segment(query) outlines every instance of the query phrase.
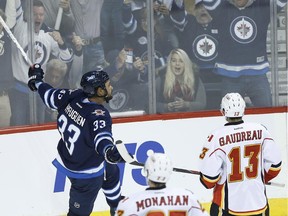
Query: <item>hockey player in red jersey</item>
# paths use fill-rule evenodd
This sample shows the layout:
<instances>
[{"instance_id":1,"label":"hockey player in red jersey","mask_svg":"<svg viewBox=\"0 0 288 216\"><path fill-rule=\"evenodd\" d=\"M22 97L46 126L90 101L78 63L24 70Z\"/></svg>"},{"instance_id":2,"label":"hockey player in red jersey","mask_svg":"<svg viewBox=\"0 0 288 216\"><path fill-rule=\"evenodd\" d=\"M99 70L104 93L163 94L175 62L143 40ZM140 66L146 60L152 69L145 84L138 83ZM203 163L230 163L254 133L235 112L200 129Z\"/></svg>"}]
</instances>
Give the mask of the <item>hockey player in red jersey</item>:
<instances>
[{"instance_id":1,"label":"hockey player in red jersey","mask_svg":"<svg viewBox=\"0 0 288 216\"><path fill-rule=\"evenodd\" d=\"M238 215L269 216L269 207L266 192L265 184L278 175L281 169L281 154L279 148L268 131L263 125L256 123L245 123L242 118L245 110L245 102L239 93L228 93L222 98L221 107L221 112L226 119L227 123L222 127L214 131L209 135L200 155L201 162L200 167L200 181L208 189L213 188L213 199L210 211L211 216L227 216Z\"/></svg>"},{"instance_id":2,"label":"hockey player in red jersey","mask_svg":"<svg viewBox=\"0 0 288 216\"><path fill-rule=\"evenodd\" d=\"M168 156L163 153L155 153L150 155L146 161L144 167L144 173L146 177L147 181L149 187L145 191L139 192L128 197L120 201L118 206L116 215L121 216L134 216L151 215L149 216L158 215L168 216L172 215L195 216L208 216L208 212L205 212L194 193L189 190L181 188L167 188L166 184L169 179L173 169L171 161Z\"/></svg>"}]
</instances>

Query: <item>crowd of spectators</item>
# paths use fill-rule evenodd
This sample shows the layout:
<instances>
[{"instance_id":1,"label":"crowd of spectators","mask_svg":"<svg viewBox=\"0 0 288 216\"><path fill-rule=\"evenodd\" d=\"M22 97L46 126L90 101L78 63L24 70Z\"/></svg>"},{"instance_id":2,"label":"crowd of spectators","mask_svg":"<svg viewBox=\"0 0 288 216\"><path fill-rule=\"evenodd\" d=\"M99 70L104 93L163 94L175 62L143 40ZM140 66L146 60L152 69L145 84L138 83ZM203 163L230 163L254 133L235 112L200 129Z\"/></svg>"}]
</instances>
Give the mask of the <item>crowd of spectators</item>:
<instances>
[{"instance_id":1,"label":"crowd of spectators","mask_svg":"<svg viewBox=\"0 0 288 216\"><path fill-rule=\"evenodd\" d=\"M153 0L154 48L156 95L156 112L160 113L218 109L222 97L228 92L239 92L242 96L250 99L252 107L272 107L271 89L266 74L270 70L266 50L267 31L270 20L270 0L243 0L239 1L201 0L192 1L180 0ZM27 54L32 51L33 63L40 63L46 72L45 80L55 87L80 88L79 80L84 73L101 67L109 73L114 90L114 97L107 106L110 111L144 110L148 114L149 88L149 64L148 60L149 30L146 0L60 0L50 1L38 0L0 0L0 15ZM27 72L29 65L0 23L0 64L1 68L0 91L0 127L31 124L31 95L26 84L28 79ZM48 113L39 106L37 112L37 122L42 123L54 120L57 113ZM282 0L277 4L279 12L286 5L287 0ZM29 6L31 6L33 16L29 17ZM39 99L35 94L37 107ZM58 15L62 9L60 19ZM60 20L60 26L56 24Z\"/></svg>"}]
</instances>

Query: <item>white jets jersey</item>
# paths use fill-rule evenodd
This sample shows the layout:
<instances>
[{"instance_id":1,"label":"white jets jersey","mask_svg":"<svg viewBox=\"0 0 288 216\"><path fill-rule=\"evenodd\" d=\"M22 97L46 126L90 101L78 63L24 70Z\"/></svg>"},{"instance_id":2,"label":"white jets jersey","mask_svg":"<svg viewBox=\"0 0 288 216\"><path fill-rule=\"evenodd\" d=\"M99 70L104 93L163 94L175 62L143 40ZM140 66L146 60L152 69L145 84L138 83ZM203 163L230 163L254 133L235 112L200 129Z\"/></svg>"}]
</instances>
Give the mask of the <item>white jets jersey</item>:
<instances>
[{"instance_id":1,"label":"white jets jersey","mask_svg":"<svg viewBox=\"0 0 288 216\"><path fill-rule=\"evenodd\" d=\"M223 127L215 131L209 135L200 156L202 160L200 165L201 177L201 182L208 188L214 187L213 202L230 213L236 215L248 215L251 213L263 212L267 207L267 201L264 182L265 174L271 170L276 171L280 171L281 161L281 157L280 150L269 133L263 125L255 123L246 123L242 122L237 124L228 123Z\"/></svg>"},{"instance_id":2,"label":"white jets jersey","mask_svg":"<svg viewBox=\"0 0 288 216\"><path fill-rule=\"evenodd\" d=\"M51 54L62 61L66 63L72 61L73 57L68 48L64 47L61 49L56 41L48 34L50 33L43 31L45 30L40 30L38 34L34 33L33 38L35 42L33 47L35 55L35 62L31 58L32 63L37 63L41 64L44 71L45 71L46 64L50 58ZM16 22L13 33L18 42L23 49L25 53L29 56L28 52L29 38L28 27L28 23L23 20L23 10L21 4L22 3L18 0L15 2L17 10L16 13L17 17ZM28 72L29 65L21 54L17 47L13 44L12 60L13 64L12 63L13 74L16 79L21 82L27 83L28 79L28 75L27 70Z\"/></svg>"},{"instance_id":3,"label":"white jets jersey","mask_svg":"<svg viewBox=\"0 0 288 216\"><path fill-rule=\"evenodd\" d=\"M192 192L186 189L180 188L169 188L155 189L149 188L144 191L134 194L120 201L115 215L122 216L151 216L156 215L171 216L175 215L192 216L208 216L208 213L203 210L200 203Z\"/></svg>"}]
</instances>

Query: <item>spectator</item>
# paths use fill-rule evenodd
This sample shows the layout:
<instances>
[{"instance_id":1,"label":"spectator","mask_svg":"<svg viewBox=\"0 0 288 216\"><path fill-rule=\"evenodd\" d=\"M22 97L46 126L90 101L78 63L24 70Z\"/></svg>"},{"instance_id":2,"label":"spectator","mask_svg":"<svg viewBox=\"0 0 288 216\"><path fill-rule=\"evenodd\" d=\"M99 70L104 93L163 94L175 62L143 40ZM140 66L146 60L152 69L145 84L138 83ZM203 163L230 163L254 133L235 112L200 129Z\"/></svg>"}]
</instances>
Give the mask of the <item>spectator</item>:
<instances>
[{"instance_id":1,"label":"spectator","mask_svg":"<svg viewBox=\"0 0 288 216\"><path fill-rule=\"evenodd\" d=\"M137 12L140 19L135 21L135 17L130 9L125 8L125 15L123 18L125 24L129 20L128 24L129 23L134 24L133 28L129 30L125 37L124 44L125 48L129 51L131 56L138 57L142 60L146 67L148 63L148 51L147 53L148 48L147 27L148 29L147 22L147 13L146 6ZM165 67L167 57L169 53L173 48L172 43L166 39L168 37L164 37L164 33L158 24L158 20L156 16L154 16L154 25L155 29L154 33L155 55L155 67L157 71L164 67ZM124 25L129 29L127 24Z\"/></svg>"},{"instance_id":2,"label":"spectator","mask_svg":"<svg viewBox=\"0 0 288 216\"><path fill-rule=\"evenodd\" d=\"M157 91L158 92L157 103L157 112L161 113L166 112L171 112L190 111L201 110L205 109L206 103L206 95L204 87L202 82L198 75L198 69L196 65L191 62L186 52L180 49L173 49L168 57L167 66L163 74L160 74L161 79L158 79L157 83L161 82L160 87Z\"/></svg>"},{"instance_id":3,"label":"spectator","mask_svg":"<svg viewBox=\"0 0 288 216\"><path fill-rule=\"evenodd\" d=\"M184 31L183 30L186 24L186 19L187 13L185 9L184 2L184 0L154 0L153 2L154 16L156 16L158 27L163 35L162 36L165 40L169 41L173 48L179 48L179 40L178 40L176 32L180 31Z\"/></svg>"},{"instance_id":4,"label":"spectator","mask_svg":"<svg viewBox=\"0 0 288 216\"><path fill-rule=\"evenodd\" d=\"M162 40L166 41L172 48L179 48L179 43L176 32L183 31L186 24L186 20L187 12L185 11L184 0L153 0L154 20L157 34L161 36ZM129 1L124 1L125 4L123 14L124 25L129 35L134 30L137 23L141 24L141 20L144 18L146 21L146 9L143 15L143 9L146 8L146 2L140 0ZM133 16L131 16L125 11L130 7L133 13Z\"/></svg>"},{"instance_id":5,"label":"spectator","mask_svg":"<svg viewBox=\"0 0 288 216\"><path fill-rule=\"evenodd\" d=\"M82 39L83 45L83 71L88 71L95 70L99 66L105 67L106 65L103 47L100 36L100 16L103 0L72 0L70 4L72 12L75 18L75 31L76 35Z\"/></svg>"},{"instance_id":6,"label":"spectator","mask_svg":"<svg viewBox=\"0 0 288 216\"><path fill-rule=\"evenodd\" d=\"M122 14L123 0L104 0L101 10L100 21L100 33L104 51L106 57L109 51L116 49L119 50L123 49L124 45L124 26L122 20Z\"/></svg>"},{"instance_id":7,"label":"spectator","mask_svg":"<svg viewBox=\"0 0 288 216\"><path fill-rule=\"evenodd\" d=\"M68 82L66 78L67 72L67 64L58 59L51 59L47 64L46 68L45 81L45 82L49 83L52 87L57 88L68 88L69 86Z\"/></svg>"},{"instance_id":8,"label":"spectator","mask_svg":"<svg viewBox=\"0 0 288 216\"><path fill-rule=\"evenodd\" d=\"M110 110L115 112L133 110L143 110L148 112L148 108L147 103L148 100L147 69L144 64L138 56L134 60L132 59L133 62L127 62L127 53L125 49L120 50L122 51L114 50L110 51L107 56L107 60L110 65L105 69L111 76L111 81L114 87L113 94L113 98L108 105ZM130 65L132 68L131 70Z\"/></svg>"},{"instance_id":9,"label":"spectator","mask_svg":"<svg viewBox=\"0 0 288 216\"><path fill-rule=\"evenodd\" d=\"M231 0L227 1L215 0L211 1L203 0L206 8L213 11L213 21L219 33L219 41L218 54L215 73L222 75L222 96L229 92L238 92L244 97L248 96L254 107L267 107L272 106L272 99L270 85L266 73L269 72L269 63L267 58L266 45L267 32L270 19L270 0ZM277 10L280 11L286 4L288 0L277 1Z\"/></svg>"},{"instance_id":10,"label":"spectator","mask_svg":"<svg viewBox=\"0 0 288 216\"><path fill-rule=\"evenodd\" d=\"M45 15L45 10L42 2L38 0L33 0L34 24L34 40L35 62L42 64L45 69L46 64L52 55L64 62L70 62L73 57L66 45L59 32L55 31L51 32L43 31L42 26ZM14 78L16 79L16 86L11 91L11 96L13 99L11 103L12 114L11 119L11 125L26 125L30 123L30 116L29 95L29 91L26 84L28 79L27 71L29 66L20 53L16 46L12 46L12 66ZM23 20L23 12L21 2L20 0L15 0L15 4L17 11L17 15L16 24L14 28L14 34L21 46L26 52L28 49L29 43L28 27L28 23ZM9 14L13 14L12 10Z\"/></svg>"},{"instance_id":11,"label":"spectator","mask_svg":"<svg viewBox=\"0 0 288 216\"><path fill-rule=\"evenodd\" d=\"M46 0L42 1L42 2L45 8L46 14L44 21L45 24L50 27L54 29L58 12L59 8L63 8L63 12L60 25L58 30L65 39L67 35L73 34L71 33L74 32L75 22L74 16L70 8L70 0L62 0L44 1Z\"/></svg>"},{"instance_id":12,"label":"spectator","mask_svg":"<svg viewBox=\"0 0 288 216\"><path fill-rule=\"evenodd\" d=\"M186 189L180 188L170 188L166 187L166 183L167 183L172 173L173 168L171 161L167 155L163 153L154 153L148 157L145 163L143 171L145 176L147 180L148 187L145 191L136 193L129 196L120 201L118 206L116 215L120 216L139 215L147 215L151 214L160 215L174 215L201 216L209 216L204 210L198 200L195 194L191 191ZM144 204L150 202L155 202L160 205L148 205ZM177 198L178 202L170 201ZM141 202L141 208L138 207Z\"/></svg>"},{"instance_id":13,"label":"spectator","mask_svg":"<svg viewBox=\"0 0 288 216\"><path fill-rule=\"evenodd\" d=\"M267 200L265 184L278 175L281 168L281 155L280 150L267 130L263 125L255 123L247 123L242 120L245 110L245 101L239 93L227 93L223 98L221 104L221 112L227 122L225 126L214 131L209 135L200 155L201 162L200 165L200 182L207 188L213 188L213 199L210 211L210 216L229 215L254 215L256 216L269 215L269 208ZM240 196L241 202L238 201Z\"/></svg>"},{"instance_id":14,"label":"spectator","mask_svg":"<svg viewBox=\"0 0 288 216\"><path fill-rule=\"evenodd\" d=\"M101 70L88 72L83 75L81 81L81 85L82 89L73 90L69 89L56 89L42 81L44 72L39 64L34 64L28 71L29 77L28 86L33 91L37 91L46 106L59 112L57 119L57 125L61 138L58 143L58 156L53 162L54 166L60 171L68 177L71 183L68 216L91 215L95 200L100 189L105 193L106 200L110 207L110 214L113 216L116 208L121 198L121 193L119 168L116 163L120 162L124 162L113 142L112 131L112 120L108 110L102 105L106 102L108 103L112 96L112 87L107 73Z\"/></svg>"},{"instance_id":15,"label":"spectator","mask_svg":"<svg viewBox=\"0 0 288 216\"><path fill-rule=\"evenodd\" d=\"M10 126L11 109L9 93L11 88L15 85L12 72L11 55L11 40L5 31L2 25L0 23L0 64L1 68L0 73L1 77L0 82L0 127L6 127ZM3 10L1 8L0 11L0 15L2 19L6 22L6 16Z\"/></svg>"},{"instance_id":16,"label":"spectator","mask_svg":"<svg viewBox=\"0 0 288 216\"><path fill-rule=\"evenodd\" d=\"M218 54L218 32L214 26L214 22L210 14L204 6L202 2L195 4L194 15L187 15L187 24L185 27L184 31L179 34L179 38L181 42L180 47L185 50L188 55L193 62L196 63L199 68L199 73L200 77L204 84L206 92L207 98L207 109L218 109L218 104L220 104L222 96L221 95L221 76L214 73L215 68L215 64Z\"/></svg>"},{"instance_id":17,"label":"spectator","mask_svg":"<svg viewBox=\"0 0 288 216\"><path fill-rule=\"evenodd\" d=\"M67 77L67 71L68 69L67 64L58 59L50 59L46 66L45 82L49 83L53 88L67 88L69 87ZM58 112L56 110L52 110L46 107L43 103L39 103L38 105L39 111L39 115L41 115L40 113L42 110L42 118L44 118L44 122L51 122L56 120Z\"/></svg>"}]
</instances>

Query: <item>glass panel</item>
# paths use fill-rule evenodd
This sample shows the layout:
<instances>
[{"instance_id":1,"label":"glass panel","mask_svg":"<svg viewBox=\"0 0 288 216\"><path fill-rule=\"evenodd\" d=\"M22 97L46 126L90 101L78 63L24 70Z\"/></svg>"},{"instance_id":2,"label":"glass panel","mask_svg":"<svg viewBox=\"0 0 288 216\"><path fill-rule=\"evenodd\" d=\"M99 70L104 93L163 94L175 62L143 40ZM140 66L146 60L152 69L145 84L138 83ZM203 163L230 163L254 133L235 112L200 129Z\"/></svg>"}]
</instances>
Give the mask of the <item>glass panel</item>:
<instances>
[{"instance_id":1,"label":"glass panel","mask_svg":"<svg viewBox=\"0 0 288 216\"><path fill-rule=\"evenodd\" d=\"M279 88L287 85L287 73L280 71L287 71L287 52L286 50L287 40L284 35L287 35L287 27L285 22L285 14L287 10L283 1L257 1L244 0L238 1L233 0L227 1L214 0L212 1L205 0L197 4L192 10L190 5L186 5L187 11L191 11L187 17L187 24L184 30L181 34L181 42L180 47L186 51L192 61L198 65L199 69L200 78L204 84L206 90L207 104L206 109L218 109L223 95L229 92L240 92L245 99L249 107L268 107L275 105L285 104L285 99L279 102L279 96L287 98L287 88L285 93L280 93ZM277 23L277 18L282 20L282 28L279 24L275 26L275 31L267 31L271 18L272 22L269 29L271 28L273 23ZM276 53L271 53L271 46L276 46ZM273 81L270 74L279 74ZM275 57L277 63L271 61L271 57ZM271 44L271 36L274 36ZM266 45L268 48L268 53L266 50Z\"/></svg>"},{"instance_id":2,"label":"glass panel","mask_svg":"<svg viewBox=\"0 0 288 216\"><path fill-rule=\"evenodd\" d=\"M38 95L27 88L29 61L40 63L45 70L45 81L57 88L79 88L83 73L102 67L109 73L114 89L114 97L106 107L113 113L128 111L131 115L210 110L218 109L223 94L229 91L239 91L245 98L249 107L287 106L287 10L286 1L258 0L227 1L213 0L196 1L190 0L126 0L122 2L113 0L99 0L95 1L81 0L70 1L70 4L62 4L59 9L60 0L54 1L26 0L10 0L0 2L2 25L6 26L17 40L18 48L4 28L0 28L0 65L1 71L0 98L0 127L15 126L55 121L57 112L45 108ZM30 60L25 59L26 54Z\"/></svg>"},{"instance_id":3,"label":"glass panel","mask_svg":"<svg viewBox=\"0 0 288 216\"><path fill-rule=\"evenodd\" d=\"M112 78L114 90L114 94L113 99L109 102L108 106L111 112L127 112L138 111L141 113L149 113L148 92L148 49L147 45L149 40L147 36L147 32L148 28L147 23L147 16L146 5L144 1L124 1L124 4L120 1L104 1L101 13L102 17L105 17L105 20L101 19L102 24L108 29L104 33L102 27L101 31L101 35L110 37L114 35L115 39L107 41L111 47L111 42L119 42L119 33L121 33L122 40L121 47L119 44L118 49L119 56L115 58L110 55L106 56L106 59L110 64L108 72L113 64L112 62L116 60L117 67ZM119 11L119 16L117 17L113 11ZM115 28L124 27L121 29L113 29L113 25ZM112 23L119 20L118 24L114 24ZM113 51L109 51L116 55L115 50ZM104 11L104 6L106 6L106 11ZM113 61L109 60L112 58ZM111 18L111 13L113 14Z\"/></svg>"}]
</instances>

